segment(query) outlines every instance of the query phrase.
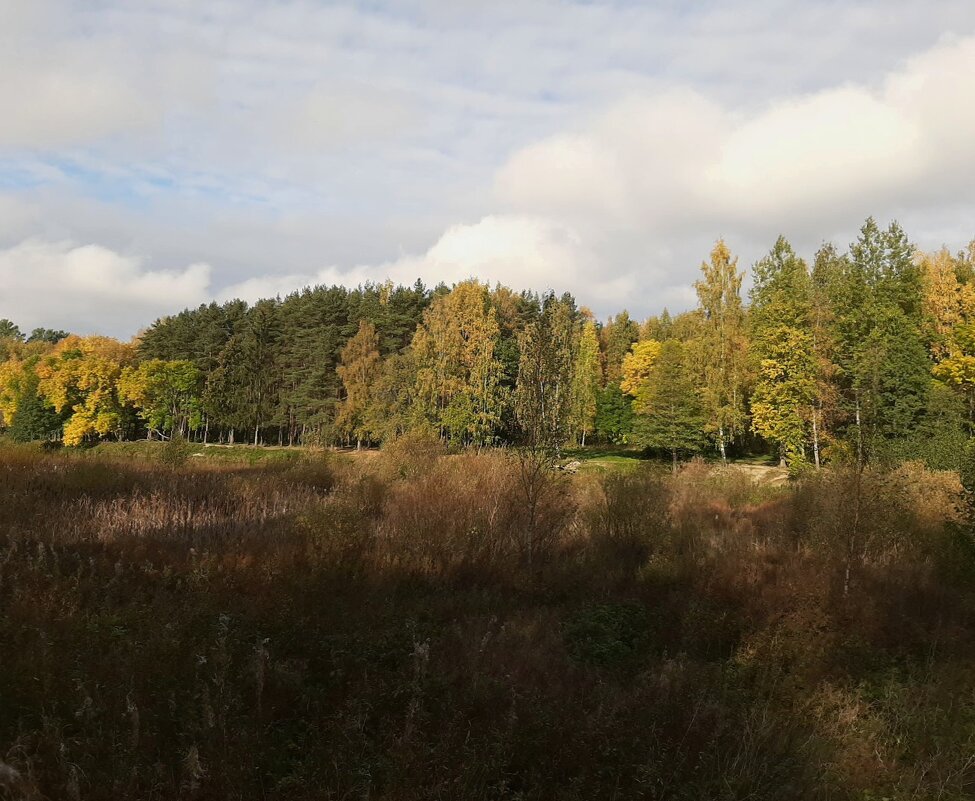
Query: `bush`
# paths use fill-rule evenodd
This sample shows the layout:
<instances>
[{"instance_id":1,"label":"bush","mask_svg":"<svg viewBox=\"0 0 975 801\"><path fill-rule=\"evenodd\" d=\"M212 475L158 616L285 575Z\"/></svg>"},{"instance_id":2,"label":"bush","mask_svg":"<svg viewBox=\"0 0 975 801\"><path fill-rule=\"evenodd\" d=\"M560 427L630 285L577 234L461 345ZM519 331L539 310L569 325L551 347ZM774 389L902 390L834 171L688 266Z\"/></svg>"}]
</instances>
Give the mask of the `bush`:
<instances>
[{"instance_id":1,"label":"bush","mask_svg":"<svg viewBox=\"0 0 975 801\"><path fill-rule=\"evenodd\" d=\"M563 625L563 638L568 652L572 658L584 664L606 667L617 667L632 666L649 646L651 639L650 618L644 606L633 603L617 604L596 604L583 607L570 615Z\"/></svg>"},{"instance_id":2,"label":"bush","mask_svg":"<svg viewBox=\"0 0 975 801\"><path fill-rule=\"evenodd\" d=\"M186 462L192 452L189 444L181 434L174 433L161 449L158 457L160 462L168 467L175 469L183 466Z\"/></svg>"},{"instance_id":3,"label":"bush","mask_svg":"<svg viewBox=\"0 0 975 801\"><path fill-rule=\"evenodd\" d=\"M391 476L402 478L413 478L429 471L440 457L448 453L445 444L432 433L419 431L408 433L384 443L382 450L384 467Z\"/></svg>"}]
</instances>

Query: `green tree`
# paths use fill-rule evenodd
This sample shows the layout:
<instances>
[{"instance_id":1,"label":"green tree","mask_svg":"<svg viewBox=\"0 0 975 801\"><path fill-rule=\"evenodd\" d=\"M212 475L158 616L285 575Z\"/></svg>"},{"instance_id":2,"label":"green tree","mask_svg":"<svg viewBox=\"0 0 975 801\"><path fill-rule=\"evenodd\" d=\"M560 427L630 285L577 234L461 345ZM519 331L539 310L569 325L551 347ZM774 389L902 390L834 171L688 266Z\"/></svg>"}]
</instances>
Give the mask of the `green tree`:
<instances>
[{"instance_id":1,"label":"green tree","mask_svg":"<svg viewBox=\"0 0 975 801\"><path fill-rule=\"evenodd\" d=\"M751 399L752 429L777 447L781 465L804 458L807 439L807 423L813 417L817 385L815 346L810 330L812 284L806 263L796 255L787 241L781 235L769 254L755 265L749 319L751 334L751 356L757 369L757 379Z\"/></svg>"},{"instance_id":2,"label":"green tree","mask_svg":"<svg viewBox=\"0 0 975 801\"><path fill-rule=\"evenodd\" d=\"M281 342L281 330L277 301L259 301L246 315L220 353L217 367L210 376L205 397L205 404L208 412L229 427L232 441L234 429L243 428L253 431L253 444L260 444L260 430L270 423L279 403L280 375L278 360Z\"/></svg>"},{"instance_id":3,"label":"green tree","mask_svg":"<svg viewBox=\"0 0 975 801\"><path fill-rule=\"evenodd\" d=\"M569 297L556 298L552 292L543 298L542 310L537 320L529 323L523 332L518 380L515 393L515 414L525 442L530 448L559 451L568 438L572 403L574 352L574 305Z\"/></svg>"},{"instance_id":4,"label":"green tree","mask_svg":"<svg viewBox=\"0 0 975 801\"><path fill-rule=\"evenodd\" d=\"M120 399L135 406L150 433L168 432L169 436L186 436L200 427L202 420L203 375L192 362L185 360L164 361L158 358L142 362L136 367L128 367L123 370L119 379L118 388Z\"/></svg>"},{"instance_id":5,"label":"green tree","mask_svg":"<svg viewBox=\"0 0 975 801\"><path fill-rule=\"evenodd\" d=\"M610 320L601 328L600 335L603 358L603 366L604 386L614 383L619 383L622 377L622 364L625 357L630 351L631 347L640 338L640 327L636 322L630 319L628 312L624 310Z\"/></svg>"},{"instance_id":6,"label":"green tree","mask_svg":"<svg viewBox=\"0 0 975 801\"><path fill-rule=\"evenodd\" d=\"M647 380L646 391L641 393L643 401L634 423L634 440L642 446L666 451L671 454L675 473L680 455L698 452L703 444L703 416L698 395L687 364L684 345L675 340L668 340L662 344L661 351Z\"/></svg>"},{"instance_id":7,"label":"green tree","mask_svg":"<svg viewBox=\"0 0 975 801\"><path fill-rule=\"evenodd\" d=\"M633 401L632 397L623 392L618 383L612 383L601 389L597 397L597 408L595 422L595 430L599 436L614 444L622 444L627 442L633 430Z\"/></svg>"},{"instance_id":8,"label":"green tree","mask_svg":"<svg viewBox=\"0 0 975 801\"><path fill-rule=\"evenodd\" d=\"M28 336L26 341L29 343L41 342L54 345L69 335L68 331L44 328L34 328Z\"/></svg>"},{"instance_id":9,"label":"green tree","mask_svg":"<svg viewBox=\"0 0 975 801\"><path fill-rule=\"evenodd\" d=\"M39 378L35 370L41 356L34 355L22 360L12 358L0 364L0 425L4 426L13 440L23 442L56 438L59 433L63 420L50 403L41 396L39 390Z\"/></svg>"},{"instance_id":10,"label":"green tree","mask_svg":"<svg viewBox=\"0 0 975 801\"><path fill-rule=\"evenodd\" d=\"M25 442L56 439L61 431L63 419L56 411L39 393L39 377L30 369L25 376L25 380L20 388L16 412L13 417L8 432L12 439L19 442Z\"/></svg>"},{"instance_id":11,"label":"green tree","mask_svg":"<svg viewBox=\"0 0 975 801\"><path fill-rule=\"evenodd\" d=\"M18 326L8 319L4 318L0 320L0 339L10 339L18 341L24 341L24 336Z\"/></svg>"},{"instance_id":12,"label":"green tree","mask_svg":"<svg viewBox=\"0 0 975 801\"><path fill-rule=\"evenodd\" d=\"M871 217L864 224L856 241L851 245L849 258L838 262L830 284L836 362L838 370L840 401L845 411L847 435L861 463L886 439L911 436L925 409L931 364L922 335L924 299L922 276L903 231L894 222L883 232Z\"/></svg>"},{"instance_id":13,"label":"green tree","mask_svg":"<svg viewBox=\"0 0 975 801\"><path fill-rule=\"evenodd\" d=\"M598 334L594 321L588 319L582 327L573 371L572 390L571 427L580 443L584 448L587 435L592 433L595 425L597 409L597 399L600 387L601 369L600 371Z\"/></svg>"},{"instance_id":14,"label":"green tree","mask_svg":"<svg viewBox=\"0 0 975 801\"><path fill-rule=\"evenodd\" d=\"M476 281L458 283L449 293L437 296L427 309L412 341L413 356L417 367L415 396L425 417L442 436L482 444L490 443L501 420L504 395L501 385L502 366L495 353L499 330L496 311L490 304L487 288Z\"/></svg>"}]
</instances>

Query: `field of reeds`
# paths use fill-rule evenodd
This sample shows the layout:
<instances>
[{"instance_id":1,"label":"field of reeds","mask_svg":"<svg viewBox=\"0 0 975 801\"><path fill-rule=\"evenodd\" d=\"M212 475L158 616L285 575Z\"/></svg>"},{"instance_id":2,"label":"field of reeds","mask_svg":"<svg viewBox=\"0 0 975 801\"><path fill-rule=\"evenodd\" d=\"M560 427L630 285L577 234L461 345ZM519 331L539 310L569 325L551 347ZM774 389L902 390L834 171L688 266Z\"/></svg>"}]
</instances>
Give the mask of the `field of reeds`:
<instances>
[{"instance_id":1,"label":"field of reeds","mask_svg":"<svg viewBox=\"0 0 975 801\"><path fill-rule=\"evenodd\" d=\"M676 475L647 466L567 475L504 453L444 455L434 442L399 442L371 458L289 450L268 458L196 455L163 445L82 455L0 446L0 799L737 799L965 799L975 797L975 554L968 502L956 476L911 465L882 472L835 469L778 486L764 486L742 471L691 463Z\"/></svg>"}]
</instances>

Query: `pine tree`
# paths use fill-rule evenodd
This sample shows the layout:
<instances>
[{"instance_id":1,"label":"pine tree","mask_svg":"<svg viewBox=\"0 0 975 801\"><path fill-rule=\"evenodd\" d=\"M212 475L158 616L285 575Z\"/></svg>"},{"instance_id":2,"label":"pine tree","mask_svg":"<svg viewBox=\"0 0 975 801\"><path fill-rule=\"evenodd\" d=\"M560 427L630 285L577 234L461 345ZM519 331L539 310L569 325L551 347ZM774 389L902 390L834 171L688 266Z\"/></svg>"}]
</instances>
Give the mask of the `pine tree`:
<instances>
[{"instance_id":1,"label":"pine tree","mask_svg":"<svg viewBox=\"0 0 975 801\"><path fill-rule=\"evenodd\" d=\"M0 320L0 339L10 339L18 341L24 341L24 336L18 326L8 319L4 318Z\"/></svg>"},{"instance_id":2,"label":"pine tree","mask_svg":"<svg viewBox=\"0 0 975 801\"><path fill-rule=\"evenodd\" d=\"M33 355L23 360L12 358L0 364L0 427L5 427L12 440L23 442L56 438L61 428L63 418L39 393L39 378L35 370L41 356Z\"/></svg>"},{"instance_id":3,"label":"pine tree","mask_svg":"<svg viewBox=\"0 0 975 801\"><path fill-rule=\"evenodd\" d=\"M703 417L697 392L688 368L683 345L674 339L662 343L661 352L647 381L640 412L636 417L634 425L634 441L642 446L667 451L671 454L675 473L680 455L698 452L702 444Z\"/></svg>"},{"instance_id":4,"label":"pine tree","mask_svg":"<svg viewBox=\"0 0 975 801\"><path fill-rule=\"evenodd\" d=\"M596 433L610 443L621 444L627 442L633 430L633 401L632 397L623 392L618 383L612 383L601 389L597 397L597 405L595 427Z\"/></svg>"},{"instance_id":5,"label":"pine tree","mask_svg":"<svg viewBox=\"0 0 975 801\"><path fill-rule=\"evenodd\" d=\"M921 334L923 306L922 277L904 233L894 222L884 233L870 217L862 227L857 241L851 245L849 258L838 263L838 273L831 282L832 308L836 362L839 370L841 398L846 408L847 431L860 463L886 438L910 436L920 419L925 406L931 365Z\"/></svg>"},{"instance_id":6,"label":"pine tree","mask_svg":"<svg viewBox=\"0 0 975 801\"><path fill-rule=\"evenodd\" d=\"M253 431L253 444L259 444L261 429L270 424L279 403L280 375L278 364L281 341L281 331L277 301L266 300L259 302L248 312L218 356L218 367L211 373L205 397L205 407L213 417L231 430L231 437L237 428Z\"/></svg>"},{"instance_id":7,"label":"pine tree","mask_svg":"<svg viewBox=\"0 0 975 801\"><path fill-rule=\"evenodd\" d=\"M50 404L45 401L38 391L39 379L31 369L26 374L26 379L20 389L16 410L13 416L8 432L13 441L24 442L55 439L61 430L63 419Z\"/></svg>"},{"instance_id":8,"label":"pine tree","mask_svg":"<svg viewBox=\"0 0 975 801\"><path fill-rule=\"evenodd\" d=\"M603 360L603 366L604 386L614 383L619 383L622 377L622 366L623 360L633 344L638 341L640 334L640 327L636 322L630 319L628 312L624 310L607 322L600 331Z\"/></svg>"}]
</instances>

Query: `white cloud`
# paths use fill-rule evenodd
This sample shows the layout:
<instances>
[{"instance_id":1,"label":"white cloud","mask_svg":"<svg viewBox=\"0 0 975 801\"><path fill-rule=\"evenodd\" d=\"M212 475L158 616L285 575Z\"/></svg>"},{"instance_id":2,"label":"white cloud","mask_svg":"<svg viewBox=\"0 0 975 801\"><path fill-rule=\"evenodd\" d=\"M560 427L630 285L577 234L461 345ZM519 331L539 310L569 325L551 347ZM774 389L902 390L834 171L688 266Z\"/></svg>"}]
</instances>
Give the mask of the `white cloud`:
<instances>
[{"instance_id":1,"label":"white cloud","mask_svg":"<svg viewBox=\"0 0 975 801\"><path fill-rule=\"evenodd\" d=\"M140 258L123 255L99 245L74 245L70 243L27 240L11 248L0 250L0 316L12 319L24 330L42 326L64 328L81 333L131 334L161 315L202 302L210 296L210 267L205 264L193 264L181 269L167 270L148 270Z\"/></svg>"},{"instance_id":2,"label":"white cloud","mask_svg":"<svg viewBox=\"0 0 975 801\"><path fill-rule=\"evenodd\" d=\"M119 50L112 41L93 37L63 37L59 29L57 10L49 3L39 0L31 3L0 2L0 16L5 21L0 28L0 106L4 111L4 121L0 128L0 148L44 149L82 142L92 142L120 132L142 129L158 123L162 111L132 83L141 71L133 54Z\"/></svg>"},{"instance_id":3,"label":"white cloud","mask_svg":"<svg viewBox=\"0 0 975 801\"><path fill-rule=\"evenodd\" d=\"M969 0L809 3L785 0L742 0L733 4L446 3L440 0L338 5L302 0L287 2L93 4L75 0L0 0L0 246L5 265L24 239L48 251L47 307L31 306L38 285L21 276L0 285L0 313L26 311L50 325L104 326L121 335L205 296L284 294L303 284L379 280L455 281L472 275L518 287L570 289L603 316L626 305L635 314L688 306L698 265L717 236L724 235L747 266L782 231L807 253L826 237L846 243L865 215L898 216L921 246L958 245L970 236L975 202L975 106L968 97L975 68L975 10ZM74 249L60 241L99 242L103 250L81 251L76 260L101 266L74 278L88 316L64 288ZM200 260L214 266L208 282L198 267L160 273L149 264L184 265ZM119 299L117 283L134 281L130 304ZM164 284L151 300L153 281Z\"/></svg>"},{"instance_id":4,"label":"white cloud","mask_svg":"<svg viewBox=\"0 0 975 801\"><path fill-rule=\"evenodd\" d=\"M780 98L757 112L743 113L717 105L698 92L667 93L626 99L602 114L583 131L555 136L517 152L499 172L496 188L500 202L513 209L584 218L599 226L641 224L649 231L663 235L672 224L681 227L716 220L742 228L757 225L800 225L804 213L839 225L852 209L874 209L878 213L915 193L930 195L929 185L948 175L967 175L975 168L975 115L966 76L975 74L975 41L975 37L942 43L888 76L879 89L849 84L804 95ZM975 191L975 186L961 187L955 180L944 187L943 194Z\"/></svg>"},{"instance_id":5,"label":"white cloud","mask_svg":"<svg viewBox=\"0 0 975 801\"><path fill-rule=\"evenodd\" d=\"M386 89L365 83L334 85L319 83L302 98L282 113L283 127L277 131L283 142L302 145L307 150L346 145L375 146L376 140L391 139L401 136L406 128L416 123L416 114L404 92Z\"/></svg>"},{"instance_id":6,"label":"white cloud","mask_svg":"<svg viewBox=\"0 0 975 801\"><path fill-rule=\"evenodd\" d=\"M339 284L353 285L390 279L397 283L410 284L420 277L430 287L442 281L450 284L474 277L490 283L500 282L516 288L559 289L572 288L592 296L590 284L594 261L575 231L569 227L548 220L514 215L508 216L488 216L476 223L451 226L423 255L409 255L379 265L361 265L348 270L333 266L311 273L256 277L227 287L220 295L225 299L240 297L253 301L259 298L286 294L303 286ZM610 295L630 282L625 278L618 278L610 288Z\"/></svg>"}]
</instances>

